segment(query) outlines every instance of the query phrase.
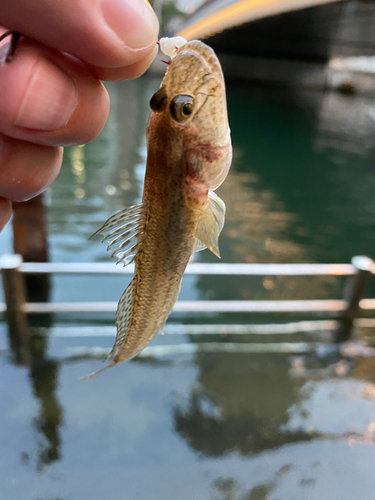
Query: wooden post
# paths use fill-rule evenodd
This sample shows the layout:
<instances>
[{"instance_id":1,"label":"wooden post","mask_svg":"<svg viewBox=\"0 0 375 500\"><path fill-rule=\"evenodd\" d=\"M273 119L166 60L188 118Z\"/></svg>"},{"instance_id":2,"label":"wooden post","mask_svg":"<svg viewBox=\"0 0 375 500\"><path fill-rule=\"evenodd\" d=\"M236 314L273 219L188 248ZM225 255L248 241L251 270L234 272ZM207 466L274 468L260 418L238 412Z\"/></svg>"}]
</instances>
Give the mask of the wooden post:
<instances>
[{"instance_id":1,"label":"wooden post","mask_svg":"<svg viewBox=\"0 0 375 500\"><path fill-rule=\"evenodd\" d=\"M14 215L12 220L13 230L13 245L14 253L22 256L24 262L48 262L47 229L44 204L44 195L40 194L34 198L25 202L13 202L13 209ZM50 283L49 275L45 274L25 275L26 295L28 302L45 302L49 301Z\"/></svg>"},{"instance_id":2,"label":"wooden post","mask_svg":"<svg viewBox=\"0 0 375 500\"><path fill-rule=\"evenodd\" d=\"M23 277L20 271L22 263L22 257L18 255L5 255L0 258L0 263L6 307L6 320L8 325L9 339L10 346L16 363L25 365L29 365L29 332L26 314L24 310L25 298L25 287Z\"/></svg>"},{"instance_id":3,"label":"wooden post","mask_svg":"<svg viewBox=\"0 0 375 500\"><path fill-rule=\"evenodd\" d=\"M356 274L349 277L347 283L344 295L344 299L347 303L347 308L346 310L340 319L340 325L335 334L334 342L338 343L349 340L353 328L353 324L358 314L360 301L363 297L368 285L372 272L375 268L375 263L368 256L357 256L352 258L352 264L356 269Z\"/></svg>"}]
</instances>

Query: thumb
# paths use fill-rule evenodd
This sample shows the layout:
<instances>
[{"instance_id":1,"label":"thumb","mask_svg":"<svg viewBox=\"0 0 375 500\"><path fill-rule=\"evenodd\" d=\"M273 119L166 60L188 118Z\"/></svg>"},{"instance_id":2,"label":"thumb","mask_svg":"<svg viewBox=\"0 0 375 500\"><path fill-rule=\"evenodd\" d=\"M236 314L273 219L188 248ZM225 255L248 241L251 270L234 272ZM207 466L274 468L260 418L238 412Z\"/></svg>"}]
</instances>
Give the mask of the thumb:
<instances>
[{"instance_id":1,"label":"thumb","mask_svg":"<svg viewBox=\"0 0 375 500\"><path fill-rule=\"evenodd\" d=\"M45 45L70 54L93 66L108 68L118 68L131 65L140 61L153 52L157 40L159 24L155 14L147 0L63 0L48 2L41 0L0 0L0 25L29 37Z\"/></svg>"}]
</instances>

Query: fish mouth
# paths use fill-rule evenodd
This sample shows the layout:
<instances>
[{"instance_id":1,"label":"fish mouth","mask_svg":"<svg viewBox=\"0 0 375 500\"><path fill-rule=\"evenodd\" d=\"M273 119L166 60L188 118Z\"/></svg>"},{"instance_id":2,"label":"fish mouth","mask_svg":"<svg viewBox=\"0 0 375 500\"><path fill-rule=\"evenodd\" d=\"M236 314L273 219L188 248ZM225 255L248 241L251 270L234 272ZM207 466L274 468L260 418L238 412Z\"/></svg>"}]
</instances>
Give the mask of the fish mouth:
<instances>
[{"instance_id":1,"label":"fish mouth","mask_svg":"<svg viewBox=\"0 0 375 500\"><path fill-rule=\"evenodd\" d=\"M178 69L184 59L185 64L182 65L181 70L186 76L182 79L181 85L176 85L178 89L172 84L168 90L172 90L173 94L168 97L172 98L180 94L184 94L191 95L199 99L200 103L194 114L198 114L201 109L206 105L210 97L217 97L225 88L224 78L219 60L212 48L202 42L197 40L193 40L185 44L178 49L167 71L171 71L173 66ZM196 73L196 79L195 84L192 88L186 85L190 79L189 77L191 72ZM199 78L195 71L200 73Z\"/></svg>"}]
</instances>

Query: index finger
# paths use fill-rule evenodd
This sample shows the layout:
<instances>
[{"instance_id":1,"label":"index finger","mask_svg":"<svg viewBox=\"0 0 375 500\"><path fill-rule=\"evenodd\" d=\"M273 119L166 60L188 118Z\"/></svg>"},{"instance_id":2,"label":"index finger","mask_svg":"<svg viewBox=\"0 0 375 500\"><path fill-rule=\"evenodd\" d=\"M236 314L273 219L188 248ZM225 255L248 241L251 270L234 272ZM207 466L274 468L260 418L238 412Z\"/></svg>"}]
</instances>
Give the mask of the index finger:
<instances>
[{"instance_id":1,"label":"index finger","mask_svg":"<svg viewBox=\"0 0 375 500\"><path fill-rule=\"evenodd\" d=\"M61 0L50 2L43 0L1 0L0 5L0 24L11 30L17 31L45 45L70 54L92 66L100 68L115 69L117 74L120 68L142 64L142 60L149 59L154 50L157 39L159 25L155 14L147 0L68 0Z\"/></svg>"}]
</instances>

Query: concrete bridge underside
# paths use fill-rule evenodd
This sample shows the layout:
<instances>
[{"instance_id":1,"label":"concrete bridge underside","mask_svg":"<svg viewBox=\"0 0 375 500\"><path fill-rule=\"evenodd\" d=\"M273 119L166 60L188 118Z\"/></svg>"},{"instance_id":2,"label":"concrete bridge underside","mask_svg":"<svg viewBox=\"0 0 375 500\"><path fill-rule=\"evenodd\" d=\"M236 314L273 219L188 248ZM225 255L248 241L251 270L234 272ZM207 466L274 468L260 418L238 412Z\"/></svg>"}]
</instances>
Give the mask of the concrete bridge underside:
<instances>
[{"instance_id":1,"label":"concrete bridge underside","mask_svg":"<svg viewBox=\"0 0 375 500\"><path fill-rule=\"evenodd\" d=\"M314 87L324 87L327 82L327 62L335 57L375 55L375 2L371 1L356 2L352 1L325 2L313 0L282 0L270 1L244 0L237 2L221 0L209 2L190 17L180 29L178 33L189 39L205 38L208 44L213 47L220 57L227 77L240 78Z\"/></svg>"}]
</instances>

